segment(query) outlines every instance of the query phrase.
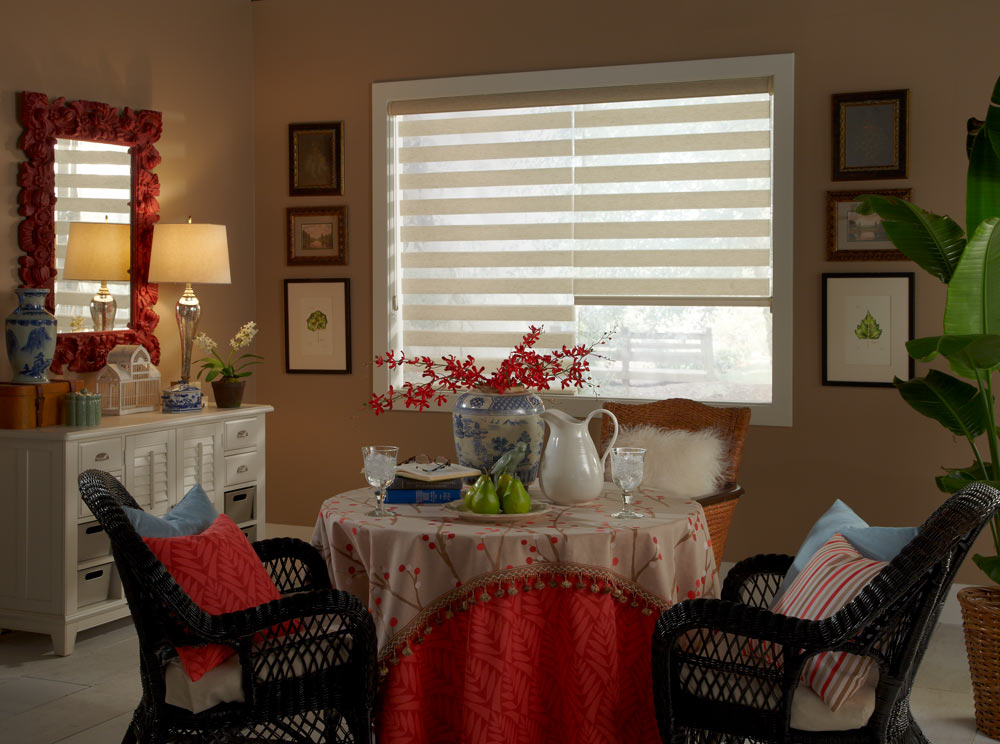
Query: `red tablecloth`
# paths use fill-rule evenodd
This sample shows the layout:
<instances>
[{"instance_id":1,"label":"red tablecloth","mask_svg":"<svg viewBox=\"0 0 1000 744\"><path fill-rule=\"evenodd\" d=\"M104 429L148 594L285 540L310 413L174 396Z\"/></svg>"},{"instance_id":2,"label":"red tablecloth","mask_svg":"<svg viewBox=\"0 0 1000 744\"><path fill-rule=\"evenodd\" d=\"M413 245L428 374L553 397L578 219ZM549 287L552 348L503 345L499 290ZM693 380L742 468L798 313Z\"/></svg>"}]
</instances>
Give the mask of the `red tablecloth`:
<instances>
[{"instance_id":1,"label":"red tablecloth","mask_svg":"<svg viewBox=\"0 0 1000 744\"><path fill-rule=\"evenodd\" d=\"M613 520L609 515L621 505L613 485L598 502L581 507L559 507L533 520L502 525L462 522L441 506L397 507L394 518L373 519L363 515L372 505L368 488L339 495L323 503L313 540L328 560L334 584L367 600L379 634L382 685L376 723L379 742L486 744L524 742L658 742L651 692L650 649L652 629L660 612L680 598L717 595L715 564L700 505L659 492L643 491L635 505L650 516L642 520Z\"/></svg>"}]
</instances>

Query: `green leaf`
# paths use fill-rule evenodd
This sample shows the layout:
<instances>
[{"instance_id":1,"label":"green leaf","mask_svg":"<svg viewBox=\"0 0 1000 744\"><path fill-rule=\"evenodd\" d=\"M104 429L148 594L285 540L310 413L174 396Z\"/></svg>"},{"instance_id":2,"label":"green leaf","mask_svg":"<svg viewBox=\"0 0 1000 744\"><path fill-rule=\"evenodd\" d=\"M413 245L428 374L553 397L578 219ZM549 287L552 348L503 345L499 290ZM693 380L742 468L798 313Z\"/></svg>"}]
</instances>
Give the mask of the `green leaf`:
<instances>
[{"instance_id":1,"label":"green leaf","mask_svg":"<svg viewBox=\"0 0 1000 744\"><path fill-rule=\"evenodd\" d=\"M981 392L975 387L945 373L930 369L926 377L904 381L896 377L893 382L906 402L918 412L939 422L954 434L967 437L970 441L984 432L988 426L988 418Z\"/></svg>"},{"instance_id":2,"label":"green leaf","mask_svg":"<svg viewBox=\"0 0 1000 744\"><path fill-rule=\"evenodd\" d=\"M905 344L911 357L918 361L925 362L932 361L939 354L947 358L956 374L972 379L977 379L976 370L987 373L1000 369L1000 335L992 334L967 334L963 335L945 335L911 340Z\"/></svg>"},{"instance_id":3,"label":"green leaf","mask_svg":"<svg viewBox=\"0 0 1000 744\"><path fill-rule=\"evenodd\" d=\"M867 309L866 314L854 331L856 336L859 340L874 340L880 338L882 334L882 330L878 323Z\"/></svg>"},{"instance_id":4,"label":"green leaf","mask_svg":"<svg viewBox=\"0 0 1000 744\"><path fill-rule=\"evenodd\" d=\"M932 361L939 353L939 344L942 336L934 336L910 340L905 345L910 356L917 361L924 362Z\"/></svg>"},{"instance_id":5,"label":"green leaf","mask_svg":"<svg viewBox=\"0 0 1000 744\"><path fill-rule=\"evenodd\" d=\"M946 493L954 493L970 483L992 479L993 472L991 463L983 463L988 471L984 478L983 469L975 462L966 468L946 468L946 474L937 476L935 480L940 490Z\"/></svg>"},{"instance_id":6,"label":"green leaf","mask_svg":"<svg viewBox=\"0 0 1000 744\"><path fill-rule=\"evenodd\" d=\"M253 372L243 372L235 375L236 378L247 377L248 377L253 374L251 373Z\"/></svg>"},{"instance_id":7,"label":"green leaf","mask_svg":"<svg viewBox=\"0 0 1000 744\"><path fill-rule=\"evenodd\" d=\"M995 583L1000 583L1000 556L983 556L979 554L974 554L973 559L977 566Z\"/></svg>"},{"instance_id":8,"label":"green leaf","mask_svg":"<svg viewBox=\"0 0 1000 744\"><path fill-rule=\"evenodd\" d=\"M965 237L960 226L949 217L933 214L909 202L893 197L868 194L859 197L860 204L857 211L862 214L877 213L882 219L882 223L887 235L896 248L928 272L948 284L965 247Z\"/></svg>"},{"instance_id":9,"label":"green leaf","mask_svg":"<svg viewBox=\"0 0 1000 744\"><path fill-rule=\"evenodd\" d=\"M984 125L975 136L970 154L967 181L966 208L966 220L967 234L972 235L983 221L991 217L1000 216L1000 79L997 79Z\"/></svg>"},{"instance_id":10,"label":"green leaf","mask_svg":"<svg viewBox=\"0 0 1000 744\"><path fill-rule=\"evenodd\" d=\"M209 382L216 378L219 374L219 370L213 370L208 374L206 378L206 382Z\"/></svg>"},{"instance_id":11,"label":"green leaf","mask_svg":"<svg viewBox=\"0 0 1000 744\"><path fill-rule=\"evenodd\" d=\"M1000 217L992 217L983 221L970 240L949 283L944 318L944 330L947 335L981 334L1000 333Z\"/></svg>"}]
</instances>

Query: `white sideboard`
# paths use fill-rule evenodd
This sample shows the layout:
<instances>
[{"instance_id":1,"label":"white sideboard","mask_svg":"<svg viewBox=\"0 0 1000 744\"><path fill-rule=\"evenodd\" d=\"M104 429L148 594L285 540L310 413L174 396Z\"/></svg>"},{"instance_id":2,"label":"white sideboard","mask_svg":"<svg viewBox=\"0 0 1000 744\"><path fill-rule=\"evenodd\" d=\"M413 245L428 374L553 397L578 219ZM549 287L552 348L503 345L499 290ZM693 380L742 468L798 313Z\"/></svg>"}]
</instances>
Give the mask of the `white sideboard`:
<instances>
[{"instance_id":1,"label":"white sideboard","mask_svg":"<svg viewBox=\"0 0 1000 744\"><path fill-rule=\"evenodd\" d=\"M0 628L51 634L56 654L70 655L78 632L130 614L110 551L109 540L78 494L77 477L84 469L99 468L115 475L144 509L162 515L196 483L200 482L220 513L229 513L252 541L265 537L265 414L274 410L266 405L246 405L235 409L206 408L198 412L182 414L146 413L105 418L98 427L50 427L27 430L0 430L0 604Z\"/></svg>"}]
</instances>

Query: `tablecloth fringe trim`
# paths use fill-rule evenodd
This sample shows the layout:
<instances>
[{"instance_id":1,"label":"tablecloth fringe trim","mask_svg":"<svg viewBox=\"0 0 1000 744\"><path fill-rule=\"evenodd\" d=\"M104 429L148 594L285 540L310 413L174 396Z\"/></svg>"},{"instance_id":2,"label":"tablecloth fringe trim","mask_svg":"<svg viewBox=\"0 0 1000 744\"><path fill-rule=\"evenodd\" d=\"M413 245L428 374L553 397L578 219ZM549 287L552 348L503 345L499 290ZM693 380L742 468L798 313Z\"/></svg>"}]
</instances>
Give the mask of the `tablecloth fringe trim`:
<instances>
[{"instance_id":1,"label":"tablecloth fringe trim","mask_svg":"<svg viewBox=\"0 0 1000 744\"><path fill-rule=\"evenodd\" d=\"M644 589L634 582L602 568L579 564L561 564L558 570L550 566L525 566L493 572L476 577L440 597L420 611L386 646L379 654L379 670L382 677L388 673L388 664L398 664L401 656L413 655L413 644L420 644L438 626L453 618L456 613L467 611L471 606L524 592L541 591L548 589L573 590L609 594L623 604L629 603L646 615L666 610L672 603Z\"/></svg>"}]
</instances>

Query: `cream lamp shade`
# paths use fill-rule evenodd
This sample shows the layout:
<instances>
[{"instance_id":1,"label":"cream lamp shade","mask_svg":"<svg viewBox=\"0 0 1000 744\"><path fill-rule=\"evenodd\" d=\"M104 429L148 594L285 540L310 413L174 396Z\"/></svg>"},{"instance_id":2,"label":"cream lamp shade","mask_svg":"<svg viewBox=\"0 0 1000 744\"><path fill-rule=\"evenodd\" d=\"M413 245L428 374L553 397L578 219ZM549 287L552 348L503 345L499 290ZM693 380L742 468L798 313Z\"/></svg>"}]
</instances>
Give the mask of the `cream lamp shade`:
<instances>
[{"instance_id":1,"label":"cream lamp shade","mask_svg":"<svg viewBox=\"0 0 1000 744\"><path fill-rule=\"evenodd\" d=\"M148 281L158 283L197 283L226 284L231 283L226 226L195 223L181 224L158 224L154 225Z\"/></svg>"},{"instance_id":2,"label":"cream lamp shade","mask_svg":"<svg viewBox=\"0 0 1000 744\"><path fill-rule=\"evenodd\" d=\"M84 281L121 281L129 279L130 257L130 224L74 222L70 224L66 258L62 274L63 278Z\"/></svg>"}]
</instances>

